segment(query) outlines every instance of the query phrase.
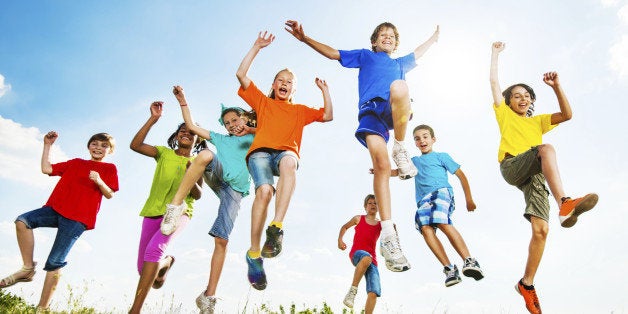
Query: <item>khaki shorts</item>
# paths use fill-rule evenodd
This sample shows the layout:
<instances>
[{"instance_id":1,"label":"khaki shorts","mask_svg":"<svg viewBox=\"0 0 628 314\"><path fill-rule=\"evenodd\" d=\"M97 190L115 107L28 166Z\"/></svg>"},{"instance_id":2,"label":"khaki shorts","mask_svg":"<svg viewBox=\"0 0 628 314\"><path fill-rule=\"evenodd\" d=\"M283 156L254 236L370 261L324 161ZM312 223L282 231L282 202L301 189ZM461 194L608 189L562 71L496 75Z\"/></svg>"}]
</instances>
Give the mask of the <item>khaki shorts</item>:
<instances>
[{"instance_id":1,"label":"khaki shorts","mask_svg":"<svg viewBox=\"0 0 628 314\"><path fill-rule=\"evenodd\" d=\"M529 150L514 157L508 157L501 162L500 167L501 173L506 182L520 189L524 194L526 205L524 216L529 221L531 216L535 216L549 222L549 192L546 186L546 181L541 169L541 162L537 156L538 152L538 148L534 147Z\"/></svg>"}]
</instances>

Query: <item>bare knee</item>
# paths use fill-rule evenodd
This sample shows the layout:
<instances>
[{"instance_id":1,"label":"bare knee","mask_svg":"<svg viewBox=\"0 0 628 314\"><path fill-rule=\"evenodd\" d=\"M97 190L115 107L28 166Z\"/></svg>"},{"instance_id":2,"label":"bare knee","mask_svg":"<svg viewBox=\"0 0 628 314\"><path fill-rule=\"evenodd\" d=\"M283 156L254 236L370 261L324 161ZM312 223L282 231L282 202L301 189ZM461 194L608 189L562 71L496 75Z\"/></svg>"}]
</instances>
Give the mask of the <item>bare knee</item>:
<instances>
[{"instance_id":1,"label":"bare knee","mask_svg":"<svg viewBox=\"0 0 628 314\"><path fill-rule=\"evenodd\" d=\"M538 151L537 156L542 159L545 157L554 157L556 154L554 147L550 144L543 144L538 146Z\"/></svg>"},{"instance_id":2,"label":"bare knee","mask_svg":"<svg viewBox=\"0 0 628 314\"><path fill-rule=\"evenodd\" d=\"M18 221L15 222L17 232L18 231L24 231L29 229L24 222L18 220Z\"/></svg>"},{"instance_id":3,"label":"bare knee","mask_svg":"<svg viewBox=\"0 0 628 314\"><path fill-rule=\"evenodd\" d=\"M215 237L215 246L224 250L226 249L228 242L228 241L229 240L218 237Z\"/></svg>"},{"instance_id":4,"label":"bare knee","mask_svg":"<svg viewBox=\"0 0 628 314\"><path fill-rule=\"evenodd\" d=\"M269 184L263 184L257 188L255 192L255 196L256 200L267 202L269 202L272 198L274 192L274 188Z\"/></svg>"},{"instance_id":5,"label":"bare knee","mask_svg":"<svg viewBox=\"0 0 628 314\"><path fill-rule=\"evenodd\" d=\"M290 156L285 156L280 160L279 165L280 174L286 174L286 172L293 173L295 173L297 168L297 161L294 157Z\"/></svg>"},{"instance_id":6,"label":"bare knee","mask_svg":"<svg viewBox=\"0 0 628 314\"><path fill-rule=\"evenodd\" d=\"M546 221L545 221L539 218L533 217L532 218L532 237L536 239L545 240L547 237L549 231L549 227Z\"/></svg>"},{"instance_id":7,"label":"bare knee","mask_svg":"<svg viewBox=\"0 0 628 314\"><path fill-rule=\"evenodd\" d=\"M367 266L371 264L372 262L372 257L368 256L363 256L365 257L361 258L359 263L364 265L368 265Z\"/></svg>"},{"instance_id":8,"label":"bare knee","mask_svg":"<svg viewBox=\"0 0 628 314\"><path fill-rule=\"evenodd\" d=\"M193 161L194 164L199 164L205 166L209 164L213 159L214 155L210 150L206 149L198 153L196 157Z\"/></svg>"},{"instance_id":9,"label":"bare knee","mask_svg":"<svg viewBox=\"0 0 628 314\"><path fill-rule=\"evenodd\" d=\"M390 90L391 98L394 97L408 97L409 95L409 89L407 83L403 80L396 80L392 82L390 86Z\"/></svg>"}]
</instances>

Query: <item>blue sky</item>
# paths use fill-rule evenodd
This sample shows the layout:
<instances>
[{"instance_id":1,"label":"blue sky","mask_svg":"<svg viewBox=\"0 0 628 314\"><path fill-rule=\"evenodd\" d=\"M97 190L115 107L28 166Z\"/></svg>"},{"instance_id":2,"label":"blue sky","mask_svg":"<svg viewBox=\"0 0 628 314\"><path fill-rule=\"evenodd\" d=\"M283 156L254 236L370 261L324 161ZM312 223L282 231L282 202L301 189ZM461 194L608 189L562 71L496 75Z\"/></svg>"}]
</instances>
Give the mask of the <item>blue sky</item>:
<instances>
[{"instance_id":1,"label":"blue sky","mask_svg":"<svg viewBox=\"0 0 628 314\"><path fill-rule=\"evenodd\" d=\"M478 210L470 215L461 205L454 215L454 223L485 270L486 278L478 283L465 277L460 285L445 289L442 269L412 224L415 210L412 182L391 179L393 217L399 228L402 245L413 267L409 272L393 273L381 268L383 293L376 310L391 313L524 313L523 301L512 287L522 274L530 235L529 224L522 218L523 200L521 193L501 179L496 158L499 136L492 110L488 75L491 42L501 40L508 45L500 57L500 85L528 82L537 92L537 114L559 110L551 90L541 82L542 72L558 70L575 118L546 135L545 141L555 146L566 191L576 196L593 191L600 195L598 206L572 229L562 229L558 223L556 207L553 203L549 237L536 282L543 309L549 313L623 313L628 311L627 290L621 279L628 278L625 217L628 172L619 163L628 153L624 140L625 95L628 90L628 0L579 0L561 4L548 1L397 1L360 1L274 2L144 1L75 1L5 2L0 5L0 219L0 275L5 276L21 266L13 225L16 215L43 205L57 180L39 173L43 133L54 129L60 134L52 153L55 162L74 157L88 158L85 141L94 133L107 131L117 139L117 151L107 160L118 165L121 189L112 200L104 200L95 230L86 233L72 251L52 305L55 309L67 309L68 285L81 293L85 304L103 311L127 312L138 280L135 265L141 220L138 214L148 194L155 162L128 149L130 139L149 116L149 104L155 100L165 101L165 114L150 132L146 143L162 146L181 119L171 86L183 85L195 120L210 130L225 132L217 121L221 104L246 106L236 93L235 70L260 31L268 30L278 36L273 44L260 52L248 74L264 91L277 71L289 66L298 76L296 102L322 107L322 98L314 83L315 76L328 80L336 115L331 123L310 125L305 130L296 190L285 223L284 253L266 264L269 286L263 293L249 288L243 255L248 247L251 197L245 199L228 247L230 251L218 291L218 309L228 314L268 304L320 306L324 301L339 313L354 270L346 254L335 247L339 227L354 215L362 214L362 197L371 192L370 157L352 136L357 123L357 72L325 59L283 31L284 20L299 19L308 35L341 50L368 47L372 28L386 20L398 26L401 43L397 52L404 55L430 36L438 23L441 29L440 40L418 61L419 66L407 76L413 100L414 117L409 128L426 122L436 130L435 150L449 152L467 174ZM168 251L178 258L163 289L150 291L146 312L195 312L194 299L206 286L213 240L206 234L214 218L218 201L207 188L191 223ZM36 304L44 277L41 269L32 283L16 285L8 290ZM36 260L44 264L55 230L36 230ZM459 199L464 196L456 177L449 178ZM451 261L461 262L443 237ZM365 303L363 281L355 305ZM420 153L409 141L407 147L413 155ZM349 244L353 232L346 233L345 240Z\"/></svg>"}]
</instances>

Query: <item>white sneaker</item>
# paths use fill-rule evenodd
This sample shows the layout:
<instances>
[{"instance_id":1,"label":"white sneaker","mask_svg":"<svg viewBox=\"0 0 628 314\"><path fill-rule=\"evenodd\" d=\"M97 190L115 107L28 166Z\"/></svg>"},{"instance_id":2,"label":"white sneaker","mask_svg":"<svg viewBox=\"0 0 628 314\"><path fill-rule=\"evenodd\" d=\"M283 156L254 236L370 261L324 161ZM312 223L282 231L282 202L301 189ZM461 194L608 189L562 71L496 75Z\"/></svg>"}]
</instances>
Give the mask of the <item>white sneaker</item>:
<instances>
[{"instance_id":1,"label":"white sneaker","mask_svg":"<svg viewBox=\"0 0 628 314\"><path fill-rule=\"evenodd\" d=\"M418 171L411 160L408 156L407 150L400 144L395 140L393 146L392 154L392 158L396 165L398 169L398 175L401 180L409 179L417 175Z\"/></svg>"},{"instance_id":2,"label":"white sneaker","mask_svg":"<svg viewBox=\"0 0 628 314\"><path fill-rule=\"evenodd\" d=\"M203 291L196 299L196 304L199 309L200 309L200 314L213 314L215 306L217 299L215 296L205 296L205 291Z\"/></svg>"},{"instance_id":3,"label":"white sneaker","mask_svg":"<svg viewBox=\"0 0 628 314\"><path fill-rule=\"evenodd\" d=\"M187 208L187 204L184 202L180 205L176 205L170 204L166 205L166 211L163 216L163 219L161 223L160 228L162 234L166 235L170 235L175 231L177 227L178 221L181 216Z\"/></svg>"},{"instance_id":4,"label":"white sneaker","mask_svg":"<svg viewBox=\"0 0 628 314\"><path fill-rule=\"evenodd\" d=\"M388 269L394 272L402 272L410 269L411 267L403 253L400 246L398 236L395 232L390 234L382 237L380 241L380 251L384 258L385 258L385 262Z\"/></svg>"},{"instance_id":5,"label":"white sneaker","mask_svg":"<svg viewBox=\"0 0 628 314\"><path fill-rule=\"evenodd\" d=\"M352 308L353 308L354 302L355 297L357 293L357 287L351 286L350 290L347 293L345 297L343 302L347 307Z\"/></svg>"}]
</instances>

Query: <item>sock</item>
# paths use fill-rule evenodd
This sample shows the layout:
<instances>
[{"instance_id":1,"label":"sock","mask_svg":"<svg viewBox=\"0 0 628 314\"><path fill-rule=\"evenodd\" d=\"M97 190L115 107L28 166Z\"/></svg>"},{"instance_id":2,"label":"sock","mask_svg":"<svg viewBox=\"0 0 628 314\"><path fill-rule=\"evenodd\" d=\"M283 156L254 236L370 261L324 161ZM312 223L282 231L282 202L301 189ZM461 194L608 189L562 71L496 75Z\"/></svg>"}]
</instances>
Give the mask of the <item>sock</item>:
<instances>
[{"instance_id":1,"label":"sock","mask_svg":"<svg viewBox=\"0 0 628 314\"><path fill-rule=\"evenodd\" d=\"M444 266L451 270L455 269L454 268L454 265L453 264L449 264L449 265Z\"/></svg>"},{"instance_id":2,"label":"sock","mask_svg":"<svg viewBox=\"0 0 628 314\"><path fill-rule=\"evenodd\" d=\"M253 259L260 258L261 256L261 251L258 251L254 252L249 250L247 253L248 256Z\"/></svg>"},{"instance_id":3,"label":"sock","mask_svg":"<svg viewBox=\"0 0 628 314\"><path fill-rule=\"evenodd\" d=\"M529 285L529 286L524 284L522 280L521 278L520 283L526 290L534 290L534 285Z\"/></svg>"},{"instance_id":4,"label":"sock","mask_svg":"<svg viewBox=\"0 0 628 314\"><path fill-rule=\"evenodd\" d=\"M402 141L404 140L400 141L396 139L395 140L394 139L395 143L403 147L404 145L404 141Z\"/></svg>"},{"instance_id":5,"label":"sock","mask_svg":"<svg viewBox=\"0 0 628 314\"><path fill-rule=\"evenodd\" d=\"M280 229L282 229L282 222L272 221L269 226L274 226Z\"/></svg>"},{"instance_id":6,"label":"sock","mask_svg":"<svg viewBox=\"0 0 628 314\"><path fill-rule=\"evenodd\" d=\"M394 234L394 223L389 219L390 220L381 221L382 230L381 233L382 236L387 235Z\"/></svg>"}]
</instances>

